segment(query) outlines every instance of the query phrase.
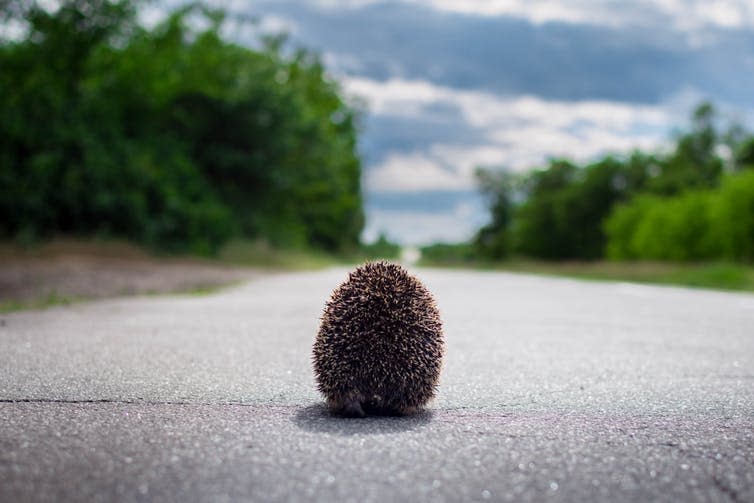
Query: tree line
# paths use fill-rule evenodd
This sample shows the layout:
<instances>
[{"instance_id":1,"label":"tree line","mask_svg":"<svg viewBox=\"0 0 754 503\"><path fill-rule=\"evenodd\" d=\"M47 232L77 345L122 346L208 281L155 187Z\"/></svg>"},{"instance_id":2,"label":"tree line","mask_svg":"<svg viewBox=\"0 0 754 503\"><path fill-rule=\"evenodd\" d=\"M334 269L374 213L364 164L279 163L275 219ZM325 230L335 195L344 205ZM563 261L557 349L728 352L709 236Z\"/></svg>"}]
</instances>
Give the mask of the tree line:
<instances>
[{"instance_id":1,"label":"tree line","mask_svg":"<svg viewBox=\"0 0 754 503\"><path fill-rule=\"evenodd\" d=\"M694 110L689 128L675 138L672 148L667 153L650 153L637 150L624 157L610 155L583 166L563 159L553 159L543 168L521 175L503 170L481 169L476 172L480 189L489 201L490 220L470 242L457 245L438 244L424 248L424 257L430 260L499 260L514 255L546 260L594 260L604 258L623 260L667 260L684 261L720 259L754 263L754 137L739 126L729 124L725 128L711 103L703 103Z\"/></svg>"},{"instance_id":2,"label":"tree line","mask_svg":"<svg viewBox=\"0 0 754 503\"><path fill-rule=\"evenodd\" d=\"M356 248L364 222L360 181L361 163L356 151L357 111L343 100L337 84L327 76L319 58L308 50L290 48L282 37L260 37L256 50L238 45L224 38L225 13L193 4L175 11L155 27L147 28L138 22L138 4L124 0L64 0L53 12L30 0L0 0L0 18L20 32L0 37L0 238L31 241L61 234L126 238L158 249L212 254L232 236L263 239L276 246L313 247L334 253Z\"/></svg>"}]
</instances>

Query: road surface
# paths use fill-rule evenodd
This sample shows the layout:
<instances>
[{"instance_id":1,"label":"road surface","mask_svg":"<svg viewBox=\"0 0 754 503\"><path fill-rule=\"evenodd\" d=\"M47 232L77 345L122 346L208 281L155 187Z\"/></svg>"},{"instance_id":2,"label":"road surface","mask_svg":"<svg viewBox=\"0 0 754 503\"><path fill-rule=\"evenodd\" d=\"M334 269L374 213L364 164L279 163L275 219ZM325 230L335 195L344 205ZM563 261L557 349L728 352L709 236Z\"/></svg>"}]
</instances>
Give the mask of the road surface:
<instances>
[{"instance_id":1,"label":"road surface","mask_svg":"<svg viewBox=\"0 0 754 503\"><path fill-rule=\"evenodd\" d=\"M406 418L341 419L328 414L314 388L309 356L319 316L330 291L345 278L346 270L268 276L214 295L123 298L0 316L0 501L212 501L711 501L754 502L754 295L613 283L600 283L501 273L422 270L415 271L435 295L444 318L447 349L439 396L425 413Z\"/></svg>"}]
</instances>

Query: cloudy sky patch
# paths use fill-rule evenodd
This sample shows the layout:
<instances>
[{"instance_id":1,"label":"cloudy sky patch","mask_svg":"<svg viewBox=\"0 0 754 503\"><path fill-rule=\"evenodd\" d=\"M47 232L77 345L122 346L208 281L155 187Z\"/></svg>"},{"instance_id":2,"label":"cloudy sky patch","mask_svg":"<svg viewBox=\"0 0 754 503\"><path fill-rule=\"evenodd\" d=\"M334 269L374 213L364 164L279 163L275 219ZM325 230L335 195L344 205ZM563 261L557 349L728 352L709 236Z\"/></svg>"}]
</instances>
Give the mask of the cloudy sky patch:
<instances>
[{"instance_id":1,"label":"cloudy sky patch","mask_svg":"<svg viewBox=\"0 0 754 503\"><path fill-rule=\"evenodd\" d=\"M583 101L578 102L548 101L532 96L501 97L484 91L470 91L438 86L425 81L408 81L397 79L381 82L360 78L345 78L343 87L348 94L357 95L367 102L372 120L366 128L382 138L390 138L390 131L381 131L382 127L395 129L396 124L404 123L394 141L369 147L371 166L367 173L366 186L371 190L400 191L466 189L474 186L473 173L476 166L496 166L521 171L542 163L549 157L568 157L582 162L608 152L625 152L635 148L659 148L665 141L664 135L675 119L672 111L659 106L622 104L617 102Z\"/></svg>"},{"instance_id":2,"label":"cloudy sky patch","mask_svg":"<svg viewBox=\"0 0 754 503\"><path fill-rule=\"evenodd\" d=\"M659 26L661 22L669 22L673 28L686 31L694 31L708 27L737 28L754 26L754 5L748 0L604 0L597 2L593 0L408 0L404 3L411 3L443 11L470 15L496 17L505 16L522 18L536 24L551 22L563 22L612 26L639 25ZM391 5L399 2L384 0L311 0L311 4L330 9L357 9L372 5Z\"/></svg>"},{"instance_id":3,"label":"cloudy sky patch","mask_svg":"<svg viewBox=\"0 0 754 503\"><path fill-rule=\"evenodd\" d=\"M359 146L364 159L364 188L367 216L366 239L374 238L381 229L399 241L414 244L439 239L466 239L487 219L483 202L474 189L473 171L478 166L525 170L543 165L550 158L564 156L584 163L607 153L624 154L635 148L662 150L677 127L686 125L691 109L703 99L711 99L723 112L754 127L754 2L747 0L463 0L264 0L252 3L235 0L219 5L236 14L258 17L262 31L289 31L293 41L318 51L346 94L368 103ZM239 30L235 37L240 43L251 43L252 34Z\"/></svg>"}]
</instances>

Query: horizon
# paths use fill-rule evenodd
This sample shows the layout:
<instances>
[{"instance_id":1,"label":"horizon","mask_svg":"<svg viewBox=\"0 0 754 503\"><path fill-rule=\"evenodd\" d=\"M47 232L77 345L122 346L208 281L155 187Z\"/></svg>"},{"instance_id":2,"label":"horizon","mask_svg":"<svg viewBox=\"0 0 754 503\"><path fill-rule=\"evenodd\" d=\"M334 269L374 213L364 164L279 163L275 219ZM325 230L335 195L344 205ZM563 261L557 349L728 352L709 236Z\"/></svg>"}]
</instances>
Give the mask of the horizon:
<instances>
[{"instance_id":1,"label":"horizon","mask_svg":"<svg viewBox=\"0 0 754 503\"><path fill-rule=\"evenodd\" d=\"M363 160L362 187L367 218L362 240L372 242L381 234L404 246L467 240L488 218L486 203L476 189L472 171L478 166L524 171L541 167L551 158L565 158L582 164L609 154L624 155L635 149L657 151L668 147L674 134L688 125L693 108L703 101L712 101L722 118L753 128L754 113L754 4L746 1L630 2L541 1L357 0L334 2L327 0L263 1L254 4L209 2L231 14L227 34L241 44L253 45L260 33L287 33L292 43L319 52L327 69L349 98L367 105L358 147ZM164 13L158 5L143 14L154 23ZM257 27L232 21L234 16L258 18Z\"/></svg>"}]
</instances>

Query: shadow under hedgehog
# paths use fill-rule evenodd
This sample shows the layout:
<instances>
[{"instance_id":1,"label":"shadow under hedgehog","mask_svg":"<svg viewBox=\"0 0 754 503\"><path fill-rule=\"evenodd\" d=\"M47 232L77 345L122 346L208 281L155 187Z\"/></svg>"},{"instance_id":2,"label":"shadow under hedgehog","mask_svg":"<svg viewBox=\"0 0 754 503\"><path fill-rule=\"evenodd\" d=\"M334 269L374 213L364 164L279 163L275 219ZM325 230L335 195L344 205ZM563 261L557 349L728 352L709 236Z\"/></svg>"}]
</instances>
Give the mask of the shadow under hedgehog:
<instances>
[{"instance_id":1,"label":"shadow under hedgehog","mask_svg":"<svg viewBox=\"0 0 754 503\"><path fill-rule=\"evenodd\" d=\"M368 414L391 415L404 415L416 412L435 396L444 352L444 344L441 319L433 297L423 284L399 265L382 261L366 263L350 273L348 279L335 290L326 305L313 350L314 371L319 391L324 395L330 409L347 417L363 417Z\"/></svg>"}]
</instances>

